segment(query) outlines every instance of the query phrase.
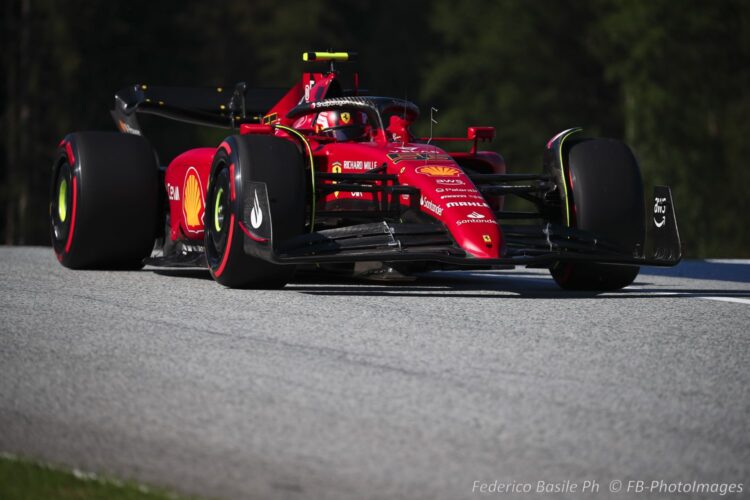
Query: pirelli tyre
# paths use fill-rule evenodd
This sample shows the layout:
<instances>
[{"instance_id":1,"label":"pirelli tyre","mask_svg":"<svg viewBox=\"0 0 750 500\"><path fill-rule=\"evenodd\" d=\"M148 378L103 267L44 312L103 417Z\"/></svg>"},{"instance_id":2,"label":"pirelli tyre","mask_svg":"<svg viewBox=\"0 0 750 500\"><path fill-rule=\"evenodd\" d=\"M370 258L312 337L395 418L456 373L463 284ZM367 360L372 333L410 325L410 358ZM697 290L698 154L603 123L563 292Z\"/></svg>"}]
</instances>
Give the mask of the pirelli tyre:
<instances>
[{"instance_id":1,"label":"pirelli tyre","mask_svg":"<svg viewBox=\"0 0 750 500\"><path fill-rule=\"evenodd\" d=\"M616 245L619 251L632 256L638 245L642 247L645 236L645 223L643 187L639 166L630 148L619 140L598 138L573 140L566 144L563 153L568 171L565 177L567 182L570 225L596 234L608 242ZM639 273L639 266L632 266L590 263L560 263L551 268L551 273L558 285L565 289L574 290L604 291L620 289L631 284Z\"/></svg>"},{"instance_id":2,"label":"pirelli tyre","mask_svg":"<svg viewBox=\"0 0 750 500\"><path fill-rule=\"evenodd\" d=\"M212 277L221 284L231 288L281 288L293 277L296 267L292 265L278 265L245 252L245 239L251 237L252 221L244 222L245 203L255 204L254 208L258 208L257 194L252 198L251 185L264 184L268 196L272 227L273 240L259 244L264 245L278 244L303 232L305 220L305 164L301 153L293 142L276 136L260 135L247 135L228 137L218 149L212 165L206 199L205 224L205 245L206 257Z\"/></svg>"},{"instance_id":3,"label":"pirelli tyre","mask_svg":"<svg viewBox=\"0 0 750 500\"><path fill-rule=\"evenodd\" d=\"M140 268L152 250L157 232L159 208L158 166L155 154L147 141L139 136L114 132L79 132L67 135L60 144L53 164L50 194L50 225L52 244L58 260L65 266L73 269L88 268Z\"/></svg>"}]
</instances>

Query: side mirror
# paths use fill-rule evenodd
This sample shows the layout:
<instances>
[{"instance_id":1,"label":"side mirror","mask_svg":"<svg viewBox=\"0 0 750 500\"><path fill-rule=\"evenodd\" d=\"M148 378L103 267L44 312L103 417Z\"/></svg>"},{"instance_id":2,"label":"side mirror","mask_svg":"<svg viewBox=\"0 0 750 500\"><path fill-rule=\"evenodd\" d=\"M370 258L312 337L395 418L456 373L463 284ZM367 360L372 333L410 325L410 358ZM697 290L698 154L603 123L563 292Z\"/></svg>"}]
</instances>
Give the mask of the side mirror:
<instances>
[{"instance_id":1,"label":"side mirror","mask_svg":"<svg viewBox=\"0 0 750 500\"><path fill-rule=\"evenodd\" d=\"M495 127L468 127L467 134L467 138L471 140L485 140L490 141L494 139L495 135Z\"/></svg>"}]
</instances>

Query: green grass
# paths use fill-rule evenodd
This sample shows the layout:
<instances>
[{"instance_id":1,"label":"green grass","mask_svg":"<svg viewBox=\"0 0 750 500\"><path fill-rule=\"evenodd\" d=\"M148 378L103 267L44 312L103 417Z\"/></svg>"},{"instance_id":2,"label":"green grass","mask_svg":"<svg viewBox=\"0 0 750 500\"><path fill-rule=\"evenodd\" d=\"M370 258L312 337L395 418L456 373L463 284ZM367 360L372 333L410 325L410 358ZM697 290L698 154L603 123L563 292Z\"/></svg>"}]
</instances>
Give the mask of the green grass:
<instances>
[{"instance_id":1,"label":"green grass","mask_svg":"<svg viewBox=\"0 0 750 500\"><path fill-rule=\"evenodd\" d=\"M177 499L175 495L160 491L149 489L132 482L123 482L77 471L71 472L0 454L0 500L30 500L67 499L86 500L90 499L125 500L154 500Z\"/></svg>"}]
</instances>

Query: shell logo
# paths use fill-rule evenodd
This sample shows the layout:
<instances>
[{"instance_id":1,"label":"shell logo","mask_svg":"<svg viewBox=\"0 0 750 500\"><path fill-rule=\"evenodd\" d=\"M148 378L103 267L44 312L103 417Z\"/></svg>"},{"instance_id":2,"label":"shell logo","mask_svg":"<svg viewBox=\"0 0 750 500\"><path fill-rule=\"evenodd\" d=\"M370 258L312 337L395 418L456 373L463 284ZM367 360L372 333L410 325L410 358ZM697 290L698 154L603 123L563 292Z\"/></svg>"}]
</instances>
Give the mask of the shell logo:
<instances>
[{"instance_id":1,"label":"shell logo","mask_svg":"<svg viewBox=\"0 0 750 500\"><path fill-rule=\"evenodd\" d=\"M459 175L461 171L457 168L448 166L438 166L432 165L430 166L425 166L417 168L416 172L421 174L430 176L435 177L454 177Z\"/></svg>"},{"instance_id":2,"label":"shell logo","mask_svg":"<svg viewBox=\"0 0 750 500\"><path fill-rule=\"evenodd\" d=\"M203 217L204 219L205 206L204 195L199 175L197 171L194 167L190 167L187 171L185 178L183 190L183 214L185 223L188 230L196 232L203 232L204 228Z\"/></svg>"}]
</instances>

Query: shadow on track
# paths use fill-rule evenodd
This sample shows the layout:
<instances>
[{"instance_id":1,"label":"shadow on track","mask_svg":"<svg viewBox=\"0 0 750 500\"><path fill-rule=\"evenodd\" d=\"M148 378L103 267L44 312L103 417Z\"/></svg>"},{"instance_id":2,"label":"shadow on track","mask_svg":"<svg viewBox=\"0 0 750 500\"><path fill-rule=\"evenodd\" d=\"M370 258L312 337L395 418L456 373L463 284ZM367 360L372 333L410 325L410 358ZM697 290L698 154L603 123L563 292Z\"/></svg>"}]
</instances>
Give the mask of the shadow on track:
<instances>
[{"instance_id":1,"label":"shadow on track","mask_svg":"<svg viewBox=\"0 0 750 500\"><path fill-rule=\"evenodd\" d=\"M481 272L455 271L419 274L416 282L405 284L388 284L365 282L360 280L309 273L299 277L286 288L291 291L313 295L336 296L427 297L436 298L440 297L482 299L621 299L693 297L727 297L750 298L750 290L705 289L701 288L670 288L637 279L632 289L628 288L611 292L578 292L561 290L549 276L520 271Z\"/></svg>"},{"instance_id":2,"label":"shadow on track","mask_svg":"<svg viewBox=\"0 0 750 500\"><path fill-rule=\"evenodd\" d=\"M561 290L549 275L520 270L474 271L441 271L417 274L417 281L405 283L392 283L372 282L341 275L311 271L300 271L284 290L311 295L334 296L408 297L439 297L483 299L623 299L693 297L725 297L750 298L750 290L667 287L643 280L649 276L660 276L738 282L750 282L750 264L714 264L703 261L688 261L673 269L642 268L641 273L632 287L611 292L577 292ZM208 270L196 268L176 269L149 269L149 271L164 277L213 280Z\"/></svg>"}]
</instances>

